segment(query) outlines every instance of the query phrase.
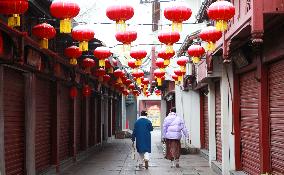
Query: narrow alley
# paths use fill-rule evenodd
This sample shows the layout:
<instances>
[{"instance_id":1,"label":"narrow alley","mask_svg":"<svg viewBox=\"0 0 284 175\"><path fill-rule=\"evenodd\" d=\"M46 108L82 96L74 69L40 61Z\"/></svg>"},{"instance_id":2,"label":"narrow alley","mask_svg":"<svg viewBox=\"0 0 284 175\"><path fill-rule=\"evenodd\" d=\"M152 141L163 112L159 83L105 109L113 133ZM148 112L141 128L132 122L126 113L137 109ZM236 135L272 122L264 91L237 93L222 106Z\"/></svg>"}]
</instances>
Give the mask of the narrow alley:
<instances>
[{"instance_id":1,"label":"narrow alley","mask_svg":"<svg viewBox=\"0 0 284 175\"><path fill-rule=\"evenodd\" d=\"M212 171L207 161L202 157L198 154L192 155L182 155L180 162L181 168L171 168L170 165L171 165L170 161L166 160L163 155L161 142L160 139L160 131L161 130L157 129L152 132L152 149L151 158L148 171L144 166L141 170L137 165L137 159L133 160L131 154L131 145L132 143L130 139L115 139L105 144L101 151L93 153L90 157L83 161L79 162L75 165L65 170L61 175L136 175L179 175L218 175Z\"/></svg>"}]
</instances>

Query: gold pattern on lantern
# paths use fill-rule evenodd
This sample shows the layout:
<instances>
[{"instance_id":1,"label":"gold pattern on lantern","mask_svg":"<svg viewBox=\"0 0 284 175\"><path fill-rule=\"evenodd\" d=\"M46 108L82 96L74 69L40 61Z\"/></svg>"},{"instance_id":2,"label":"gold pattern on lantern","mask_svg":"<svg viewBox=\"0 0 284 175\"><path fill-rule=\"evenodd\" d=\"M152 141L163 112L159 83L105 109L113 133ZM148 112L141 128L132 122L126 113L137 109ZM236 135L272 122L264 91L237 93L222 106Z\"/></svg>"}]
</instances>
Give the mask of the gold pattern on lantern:
<instances>
[{"instance_id":1,"label":"gold pattern on lantern","mask_svg":"<svg viewBox=\"0 0 284 175\"><path fill-rule=\"evenodd\" d=\"M40 47L44 49L48 49L48 39L44 38L40 40Z\"/></svg>"},{"instance_id":2,"label":"gold pattern on lantern","mask_svg":"<svg viewBox=\"0 0 284 175\"><path fill-rule=\"evenodd\" d=\"M79 48L83 51L88 51L88 41L83 41L79 43Z\"/></svg>"},{"instance_id":3,"label":"gold pattern on lantern","mask_svg":"<svg viewBox=\"0 0 284 175\"><path fill-rule=\"evenodd\" d=\"M75 58L71 58L70 60L70 64L73 65L77 65L77 59Z\"/></svg>"},{"instance_id":4,"label":"gold pattern on lantern","mask_svg":"<svg viewBox=\"0 0 284 175\"><path fill-rule=\"evenodd\" d=\"M18 14L13 14L13 16L9 17L8 20L8 26L14 28L12 27L16 27L20 26L20 15Z\"/></svg>"},{"instance_id":5,"label":"gold pattern on lantern","mask_svg":"<svg viewBox=\"0 0 284 175\"><path fill-rule=\"evenodd\" d=\"M222 31L222 32L227 30L228 26L228 25L227 21L222 20L218 20L216 23L216 28L218 31Z\"/></svg>"},{"instance_id":6,"label":"gold pattern on lantern","mask_svg":"<svg viewBox=\"0 0 284 175\"><path fill-rule=\"evenodd\" d=\"M200 59L199 57L192 57L192 62L195 64L199 63Z\"/></svg>"}]
</instances>

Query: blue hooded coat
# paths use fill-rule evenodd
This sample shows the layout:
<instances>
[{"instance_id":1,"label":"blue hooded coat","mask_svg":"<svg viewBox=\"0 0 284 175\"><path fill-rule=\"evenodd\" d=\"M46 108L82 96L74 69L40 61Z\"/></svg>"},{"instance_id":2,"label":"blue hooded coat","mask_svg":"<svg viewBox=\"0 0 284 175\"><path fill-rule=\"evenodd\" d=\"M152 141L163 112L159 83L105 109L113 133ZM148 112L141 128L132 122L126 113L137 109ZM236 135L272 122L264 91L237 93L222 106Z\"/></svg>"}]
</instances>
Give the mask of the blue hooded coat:
<instances>
[{"instance_id":1,"label":"blue hooded coat","mask_svg":"<svg viewBox=\"0 0 284 175\"><path fill-rule=\"evenodd\" d=\"M153 131L153 127L151 121L144 116L141 116L135 123L133 132L132 137L132 141L135 141L136 138L136 148L138 153L144 153L146 152L151 153L151 133L149 132Z\"/></svg>"}]
</instances>

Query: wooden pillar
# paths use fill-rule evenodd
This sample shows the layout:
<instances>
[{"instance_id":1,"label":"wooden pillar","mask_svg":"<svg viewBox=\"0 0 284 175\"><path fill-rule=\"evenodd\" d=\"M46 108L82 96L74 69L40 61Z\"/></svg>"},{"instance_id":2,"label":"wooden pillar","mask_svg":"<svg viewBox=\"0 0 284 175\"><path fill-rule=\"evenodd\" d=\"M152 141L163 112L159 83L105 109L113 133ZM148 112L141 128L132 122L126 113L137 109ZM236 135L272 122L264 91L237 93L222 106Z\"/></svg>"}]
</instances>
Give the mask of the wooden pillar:
<instances>
[{"instance_id":1,"label":"wooden pillar","mask_svg":"<svg viewBox=\"0 0 284 175\"><path fill-rule=\"evenodd\" d=\"M85 136L84 134L85 138L85 148L86 150L89 146L89 120L90 116L89 113L90 109L89 111L90 105L90 97L86 97L84 98L85 100L85 107L84 111L85 109L84 115L85 113L85 119L84 123L85 127Z\"/></svg>"},{"instance_id":2,"label":"wooden pillar","mask_svg":"<svg viewBox=\"0 0 284 175\"><path fill-rule=\"evenodd\" d=\"M71 156L73 156L74 161L76 161L77 147L76 135L77 131L76 124L76 118L81 116L77 116L77 108L76 108L78 101L78 97L75 97L75 98L71 100L71 128L72 137L71 142L72 140L71 146L72 144Z\"/></svg>"},{"instance_id":3,"label":"wooden pillar","mask_svg":"<svg viewBox=\"0 0 284 175\"><path fill-rule=\"evenodd\" d=\"M5 175L5 158L4 137L4 112L3 105L4 107L3 101L4 91L3 93L4 85L4 70L3 66L0 65L0 98L0 173L1 175Z\"/></svg>"},{"instance_id":4,"label":"wooden pillar","mask_svg":"<svg viewBox=\"0 0 284 175\"><path fill-rule=\"evenodd\" d=\"M234 74L233 100L233 116L234 130L235 148L235 166L237 171L239 171L242 169L241 156L241 143L240 128L241 130L240 123L240 96L239 79L239 75L235 73Z\"/></svg>"},{"instance_id":5,"label":"wooden pillar","mask_svg":"<svg viewBox=\"0 0 284 175\"><path fill-rule=\"evenodd\" d=\"M54 100L53 112L54 116L52 118L52 165L54 165L56 169L57 174L58 173L60 168L59 155L59 145L60 127L60 89L59 85L60 86L58 82L53 83L54 87L52 91L52 96L56 97Z\"/></svg>"},{"instance_id":6,"label":"wooden pillar","mask_svg":"<svg viewBox=\"0 0 284 175\"><path fill-rule=\"evenodd\" d=\"M205 133L204 118L204 96L201 91L199 92L200 96L200 137L201 149L205 148Z\"/></svg>"},{"instance_id":7,"label":"wooden pillar","mask_svg":"<svg viewBox=\"0 0 284 175\"><path fill-rule=\"evenodd\" d=\"M253 34L252 39L253 46L255 57L257 61L257 74L259 97L258 101L259 115L259 123L260 127L259 132L260 140L260 167L261 173L269 173L270 171L270 137L269 132L270 134L270 130L269 123L270 125L269 116L269 105L268 84L268 71L267 66L262 63L263 58L262 57L262 49L263 41L262 39L263 33L259 32Z\"/></svg>"},{"instance_id":8,"label":"wooden pillar","mask_svg":"<svg viewBox=\"0 0 284 175\"><path fill-rule=\"evenodd\" d=\"M26 149L25 160L26 170L27 174L35 174L35 126L36 122L35 113L35 98L36 100L35 91L35 83L36 79L35 75L31 73L27 73L26 75L25 73L25 127Z\"/></svg>"}]
</instances>

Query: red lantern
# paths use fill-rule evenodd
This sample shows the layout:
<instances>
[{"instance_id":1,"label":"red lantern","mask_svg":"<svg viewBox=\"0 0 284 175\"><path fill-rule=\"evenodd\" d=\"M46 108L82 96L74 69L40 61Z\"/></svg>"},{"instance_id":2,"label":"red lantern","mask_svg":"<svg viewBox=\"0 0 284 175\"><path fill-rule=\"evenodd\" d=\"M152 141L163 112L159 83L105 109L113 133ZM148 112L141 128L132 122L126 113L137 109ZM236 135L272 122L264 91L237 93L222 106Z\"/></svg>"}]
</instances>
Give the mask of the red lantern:
<instances>
[{"instance_id":1,"label":"red lantern","mask_svg":"<svg viewBox=\"0 0 284 175\"><path fill-rule=\"evenodd\" d=\"M129 51L131 47L131 43L137 39L137 32L133 31L127 31L123 32L120 32L116 33L115 38L116 36L116 40L122 43L123 43L123 50L125 51Z\"/></svg>"},{"instance_id":2,"label":"red lantern","mask_svg":"<svg viewBox=\"0 0 284 175\"><path fill-rule=\"evenodd\" d=\"M117 30L124 31L126 30L126 26L125 21L126 21L130 19L134 16L134 8L128 5L114 5L116 6L111 6L106 9L106 16L111 20L116 21L116 25Z\"/></svg>"},{"instance_id":3,"label":"red lantern","mask_svg":"<svg viewBox=\"0 0 284 175\"><path fill-rule=\"evenodd\" d=\"M175 31L181 31L182 29L182 22L187 20L191 17L192 13L191 9L187 7L183 6L179 6L175 5L170 7L165 8L164 13L165 18L173 22L172 25L172 30Z\"/></svg>"},{"instance_id":4,"label":"red lantern","mask_svg":"<svg viewBox=\"0 0 284 175\"><path fill-rule=\"evenodd\" d=\"M103 77L103 81L106 83L110 81L111 77L107 74L106 73Z\"/></svg>"},{"instance_id":5,"label":"red lantern","mask_svg":"<svg viewBox=\"0 0 284 175\"><path fill-rule=\"evenodd\" d=\"M93 59L89 58L85 58L83 61L83 67L85 68L85 72L90 74L91 72L91 67L92 69L95 65L95 61Z\"/></svg>"},{"instance_id":6,"label":"red lantern","mask_svg":"<svg viewBox=\"0 0 284 175\"><path fill-rule=\"evenodd\" d=\"M70 92L70 96L73 100L76 96L77 98L78 92L77 88L73 86L74 87L71 87Z\"/></svg>"},{"instance_id":7,"label":"red lantern","mask_svg":"<svg viewBox=\"0 0 284 175\"><path fill-rule=\"evenodd\" d=\"M77 65L77 60L82 54L82 52L80 48L76 46L72 46L67 48L66 48L64 52L65 56L68 56L66 57L70 58L70 64L73 65Z\"/></svg>"},{"instance_id":8,"label":"red lantern","mask_svg":"<svg viewBox=\"0 0 284 175\"><path fill-rule=\"evenodd\" d=\"M84 85L83 87L82 94L83 92L83 96L88 97L91 95L91 87L88 85Z\"/></svg>"},{"instance_id":9,"label":"red lantern","mask_svg":"<svg viewBox=\"0 0 284 175\"><path fill-rule=\"evenodd\" d=\"M192 57L192 61L195 65L196 64L200 61L200 57L202 57L202 56L205 52L205 50L202 46L198 45L191 45L188 50L188 55Z\"/></svg>"},{"instance_id":10,"label":"red lantern","mask_svg":"<svg viewBox=\"0 0 284 175\"><path fill-rule=\"evenodd\" d=\"M165 68L165 66L164 59L160 58L157 58L156 63L155 61L156 66L160 68L162 70L166 69Z\"/></svg>"},{"instance_id":11,"label":"red lantern","mask_svg":"<svg viewBox=\"0 0 284 175\"><path fill-rule=\"evenodd\" d=\"M205 28L200 32L199 36L202 40L207 42L207 48L205 48L209 51L214 51L215 49L215 44L222 36L222 32L217 30L215 27L211 26Z\"/></svg>"},{"instance_id":12,"label":"red lantern","mask_svg":"<svg viewBox=\"0 0 284 175\"><path fill-rule=\"evenodd\" d=\"M125 89L122 90L123 95L128 96L129 95L129 91Z\"/></svg>"},{"instance_id":13,"label":"red lantern","mask_svg":"<svg viewBox=\"0 0 284 175\"><path fill-rule=\"evenodd\" d=\"M71 27L72 29L71 22L72 18L76 17L79 13L80 12L80 8L78 4L74 2L69 2L65 0L56 0L58 1L53 1L50 7L50 12L53 17L60 19L60 33L71 33Z\"/></svg>"},{"instance_id":14,"label":"red lantern","mask_svg":"<svg viewBox=\"0 0 284 175\"><path fill-rule=\"evenodd\" d=\"M185 72L185 68L187 63L189 60L186 56L181 56L183 57L179 57L177 61L177 64L181 67L181 71Z\"/></svg>"},{"instance_id":15,"label":"red lantern","mask_svg":"<svg viewBox=\"0 0 284 175\"><path fill-rule=\"evenodd\" d=\"M0 3L0 14L8 15L12 15L8 18L8 26L12 27L16 27L20 26L20 14L21 14L25 13L28 9L29 4L28 1L29 0L1 0Z\"/></svg>"},{"instance_id":16,"label":"red lantern","mask_svg":"<svg viewBox=\"0 0 284 175\"><path fill-rule=\"evenodd\" d=\"M93 53L95 57L99 59L99 67L105 67L105 59L110 57L112 53L111 53L109 49L104 47L99 47L95 49Z\"/></svg>"},{"instance_id":17,"label":"red lantern","mask_svg":"<svg viewBox=\"0 0 284 175\"><path fill-rule=\"evenodd\" d=\"M178 80L179 82L182 81L183 75L186 73L182 71L183 70L177 69L173 71L175 72L174 73L178 76Z\"/></svg>"},{"instance_id":18,"label":"red lantern","mask_svg":"<svg viewBox=\"0 0 284 175\"><path fill-rule=\"evenodd\" d=\"M45 23L41 23L43 24L39 24L33 27L32 30L33 35L34 35L38 38L40 39L40 44L41 48L48 49L48 40L54 38L56 34L56 29L55 31L54 27L49 24Z\"/></svg>"},{"instance_id":19,"label":"red lantern","mask_svg":"<svg viewBox=\"0 0 284 175\"><path fill-rule=\"evenodd\" d=\"M129 85L129 89L134 90L135 89L135 85L132 83Z\"/></svg>"},{"instance_id":20,"label":"red lantern","mask_svg":"<svg viewBox=\"0 0 284 175\"><path fill-rule=\"evenodd\" d=\"M99 81L103 81L103 77L106 73L105 69L101 68L97 69L96 73L97 71L97 76L99 76Z\"/></svg>"},{"instance_id":21,"label":"red lantern","mask_svg":"<svg viewBox=\"0 0 284 175\"><path fill-rule=\"evenodd\" d=\"M175 84L178 84L179 80L178 79L178 75L174 74L173 73L172 78L175 82Z\"/></svg>"},{"instance_id":22,"label":"red lantern","mask_svg":"<svg viewBox=\"0 0 284 175\"><path fill-rule=\"evenodd\" d=\"M154 72L154 75L157 79L158 86L161 86L162 84L162 77L165 76L165 71L164 71L160 69L156 69Z\"/></svg>"},{"instance_id":23,"label":"red lantern","mask_svg":"<svg viewBox=\"0 0 284 175\"><path fill-rule=\"evenodd\" d=\"M142 80L141 78L144 76L144 72L142 70L138 69L138 70L132 73L133 77L135 78L138 85L140 85Z\"/></svg>"},{"instance_id":24,"label":"red lantern","mask_svg":"<svg viewBox=\"0 0 284 175\"><path fill-rule=\"evenodd\" d=\"M158 57L164 59L164 65L167 66L170 64L170 59L175 55L175 51L171 52L172 53L168 53L164 50L162 50L158 52Z\"/></svg>"},{"instance_id":25,"label":"red lantern","mask_svg":"<svg viewBox=\"0 0 284 175\"><path fill-rule=\"evenodd\" d=\"M79 46L82 51L88 51L88 41L89 41L94 38L95 33L94 32L93 30L89 29L85 26L80 25L82 26L77 26L73 29L72 34L72 38L77 41L79 41Z\"/></svg>"},{"instance_id":26,"label":"red lantern","mask_svg":"<svg viewBox=\"0 0 284 175\"><path fill-rule=\"evenodd\" d=\"M127 87L128 86L133 82L129 79L126 79L124 83Z\"/></svg>"},{"instance_id":27,"label":"red lantern","mask_svg":"<svg viewBox=\"0 0 284 175\"><path fill-rule=\"evenodd\" d=\"M235 8L231 2L225 1L216 1L210 5L207 11L208 17L211 19L216 21L216 29L220 31L226 31L228 26L227 23L230 19L234 17L235 13Z\"/></svg>"},{"instance_id":28,"label":"red lantern","mask_svg":"<svg viewBox=\"0 0 284 175\"><path fill-rule=\"evenodd\" d=\"M117 82L118 84L122 84L122 80L120 79L124 76L124 72L122 70L118 69L114 71L114 76L118 79Z\"/></svg>"},{"instance_id":29,"label":"red lantern","mask_svg":"<svg viewBox=\"0 0 284 175\"><path fill-rule=\"evenodd\" d=\"M177 32L163 32L165 33L160 33L158 36L158 38L160 42L165 44L167 45L166 49L166 53L172 53L174 52L173 45L174 43L178 42L180 38L180 34Z\"/></svg>"},{"instance_id":30,"label":"red lantern","mask_svg":"<svg viewBox=\"0 0 284 175\"><path fill-rule=\"evenodd\" d=\"M137 68L136 62L135 59L130 59L128 62L128 66L133 69Z\"/></svg>"},{"instance_id":31,"label":"red lantern","mask_svg":"<svg viewBox=\"0 0 284 175\"><path fill-rule=\"evenodd\" d=\"M159 96L161 95L161 90L156 89L155 92L156 95Z\"/></svg>"},{"instance_id":32,"label":"red lantern","mask_svg":"<svg viewBox=\"0 0 284 175\"><path fill-rule=\"evenodd\" d=\"M139 96L139 94L140 94L138 90L133 90L133 95L135 96Z\"/></svg>"},{"instance_id":33,"label":"red lantern","mask_svg":"<svg viewBox=\"0 0 284 175\"><path fill-rule=\"evenodd\" d=\"M136 59L136 64L138 67L142 65L142 60L147 56L147 52L144 50L134 50L136 51L131 51L130 54L131 57L135 59Z\"/></svg>"},{"instance_id":34,"label":"red lantern","mask_svg":"<svg viewBox=\"0 0 284 175\"><path fill-rule=\"evenodd\" d=\"M144 78L142 81L143 87L145 91L148 86L150 82L148 78Z\"/></svg>"}]
</instances>

